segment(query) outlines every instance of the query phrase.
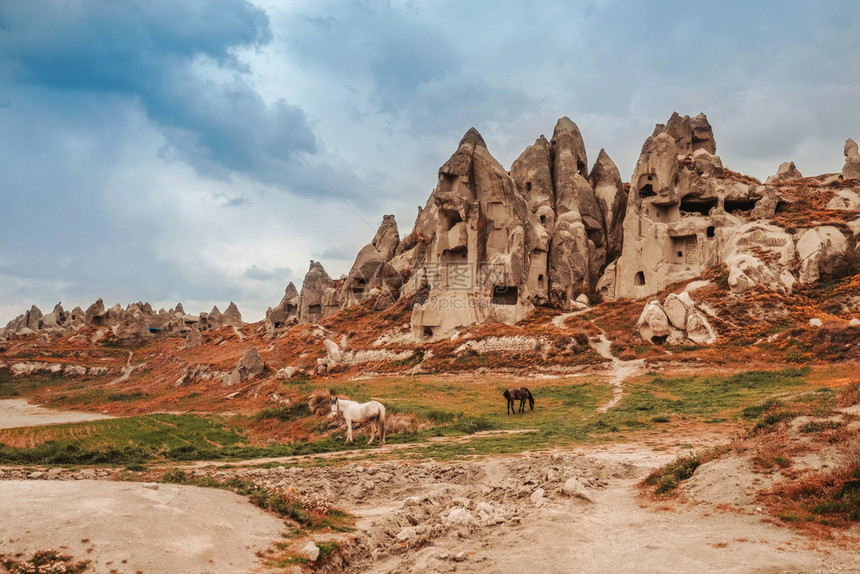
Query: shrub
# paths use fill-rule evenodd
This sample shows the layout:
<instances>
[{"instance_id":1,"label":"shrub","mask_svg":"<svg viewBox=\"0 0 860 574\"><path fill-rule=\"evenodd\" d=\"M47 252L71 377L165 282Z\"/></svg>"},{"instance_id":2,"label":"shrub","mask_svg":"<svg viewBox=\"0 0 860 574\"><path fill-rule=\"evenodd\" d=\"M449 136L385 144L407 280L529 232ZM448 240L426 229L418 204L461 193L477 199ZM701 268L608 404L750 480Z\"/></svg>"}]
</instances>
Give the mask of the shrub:
<instances>
[{"instance_id":1,"label":"shrub","mask_svg":"<svg viewBox=\"0 0 860 574\"><path fill-rule=\"evenodd\" d=\"M838 402L839 406L845 407L860 403L860 382L855 381L848 385L841 394Z\"/></svg>"},{"instance_id":2,"label":"shrub","mask_svg":"<svg viewBox=\"0 0 860 574\"><path fill-rule=\"evenodd\" d=\"M691 477L695 471L702 463L702 457L697 452L689 455L683 456L667 464L652 471L646 478L644 482L650 486L655 486L655 494L659 496L669 493L676 489L681 482Z\"/></svg>"},{"instance_id":3,"label":"shrub","mask_svg":"<svg viewBox=\"0 0 860 574\"><path fill-rule=\"evenodd\" d=\"M463 432L467 434L473 434L473 433L487 430L491 430L495 428L495 424L491 421L482 417L474 417L476 418L471 418L460 420L450 426L452 429Z\"/></svg>"},{"instance_id":4,"label":"shrub","mask_svg":"<svg viewBox=\"0 0 860 574\"><path fill-rule=\"evenodd\" d=\"M11 574L77 574L86 570L91 561L73 562L71 556L60 554L56 551L38 551L29 559L22 562L0 555L0 564Z\"/></svg>"},{"instance_id":5,"label":"shrub","mask_svg":"<svg viewBox=\"0 0 860 574\"><path fill-rule=\"evenodd\" d=\"M253 417L255 421L261 421L267 419L276 419L282 422L285 422L299 418L310 416L311 412L310 406L305 402L299 402L289 405L266 408L256 413Z\"/></svg>"}]
</instances>

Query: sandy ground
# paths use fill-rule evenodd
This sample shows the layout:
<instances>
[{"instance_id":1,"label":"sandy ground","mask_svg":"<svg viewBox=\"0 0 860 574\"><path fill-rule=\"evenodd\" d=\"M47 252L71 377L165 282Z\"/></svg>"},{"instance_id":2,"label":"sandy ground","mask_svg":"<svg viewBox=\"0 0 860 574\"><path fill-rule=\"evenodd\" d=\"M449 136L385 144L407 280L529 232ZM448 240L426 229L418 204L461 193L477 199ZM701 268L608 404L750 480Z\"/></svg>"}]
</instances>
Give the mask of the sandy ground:
<instances>
[{"instance_id":1,"label":"sandy ground","mask_svg":"<svg viewBox=\"0 0 860 574\"><path fill-rule=\"evenodd\" d=\"M81 411L59 411L30 404L26 399L1 399L0 404L0 428L13 428L88 421L112 418L111 416Z\"/></svg>"},{"instance_id":2,"label":"sandy ground","mask_svg":"<svg viewBox=\"0 0 860 574\"><path fill-rule=\"evenodd\" d=\"M649 469L671 460L678 452L660 445L616 444L463 462L350 461L336 466L259 468L188 465L184 470L192 476L209 475L221 480L236 476L273 489L324 494L334 505L359 516L357 532L339 535L343 552L321 569L327 572L423 573L427 572L546 573L578 572L697 573L860 573L856 550L809 539L764 515L749 496L736 496L731 511L720 505L747 470L714 465L707 474L695 474L688 502L655 502L642 497L636 485ZM254 553L278 540L284 524L235 495L217 490L180 486L81 480L87 469L45 473L56 480L9 480L27 471L6 469L0 475L0 533L3 553L59 548L77 559L94 559L97 572L237 572L249 572L261 567ZM724 495L712 502L704 494L717 486ZM701 447L717 439L712 436L701 440Z\"/></svg>"},{"instance_id":3,"label":"sandy ground","mask_svg":"<svg viewBox=\"0 0 860 574\"><path fill-rule=\"evenodd\" d=\"M251 571L257 566L256 552L269 546L285 529L281 520L251 505L242 497L225 491L174 485L83 480L79 481L0 481L0 553L12 556L20 552L28 557L38 550L58 550L79 560L93 560L88 572L102 572L185 573L205 572L230 574Z\"/></svg>"}]
</instances>

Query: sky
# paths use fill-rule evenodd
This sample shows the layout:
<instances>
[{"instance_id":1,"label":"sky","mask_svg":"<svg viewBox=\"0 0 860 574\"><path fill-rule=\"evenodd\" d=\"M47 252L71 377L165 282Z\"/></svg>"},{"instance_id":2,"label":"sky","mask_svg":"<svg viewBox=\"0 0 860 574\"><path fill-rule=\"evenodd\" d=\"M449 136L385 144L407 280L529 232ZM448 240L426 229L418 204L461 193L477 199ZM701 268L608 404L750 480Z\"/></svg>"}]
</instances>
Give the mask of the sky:
<instances>
[{"instance_id":1,"label":"sky","mask_svg":"<svg viewBox=\"0 0 860 574\"><path fill-rule=\"evenodd\" d=\"M629 181L644 140L673 113L708 115L724 166L763 179L785 161L794 161L804 176L841 171L845 138L860 139L860 4L856 0L759 2L619 1L531 2L259 0L171 1L72 1L0 2L0 326L35 304L46 313L59 301L68 309L103 298L107 306L148 300L156 309L182 302L186 311L196 313L236 302L246 321L261 320L267 308L278 304L289 281L299 287L311 260L321 261L332 278L347 273L359 249L371 240L384 214L395 214L402 238L437 182L437 172L472 125L482 133L490 151L506 168L543 133L549 137L558 118L568 115L582 130L590 163L603 147Z\"/></svg>"}]
</instances>

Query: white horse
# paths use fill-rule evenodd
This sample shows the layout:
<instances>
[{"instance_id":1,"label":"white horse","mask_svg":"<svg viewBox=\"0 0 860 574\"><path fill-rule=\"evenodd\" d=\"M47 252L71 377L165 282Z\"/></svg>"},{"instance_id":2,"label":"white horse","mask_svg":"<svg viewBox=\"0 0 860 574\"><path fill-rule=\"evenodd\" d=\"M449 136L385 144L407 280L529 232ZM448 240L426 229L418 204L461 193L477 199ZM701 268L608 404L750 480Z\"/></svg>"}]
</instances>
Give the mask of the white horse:
<instances>
[{"instance_id":1,"label":"white horse","mask_svg":"<svg viewBox=\"0 0 860 574\"><path fill-rule=\"evenodd\" d=\"M370 421L371 435L368 444L372 444L378 428L380 446L385 445L385 407L377 401L371 401L364 403L339 398L332 394L331 399L331 416L335 416L339 413L343 414L347 427L347 443L353 443L352 422L361 423Z\"/></svg>"}]
</instances>

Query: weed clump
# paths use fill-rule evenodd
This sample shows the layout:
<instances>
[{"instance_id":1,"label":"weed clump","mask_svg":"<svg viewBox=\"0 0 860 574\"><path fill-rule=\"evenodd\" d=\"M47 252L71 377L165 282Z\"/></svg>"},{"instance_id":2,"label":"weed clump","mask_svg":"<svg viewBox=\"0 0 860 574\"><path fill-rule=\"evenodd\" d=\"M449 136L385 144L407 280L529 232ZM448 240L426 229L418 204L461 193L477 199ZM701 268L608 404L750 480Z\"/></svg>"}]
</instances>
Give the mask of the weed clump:
<instances>
[{"instance_id":1,"label":"weed clump","mask_svg":"<svg viewBox=\"0 0 860 574\"><path fill-rule=\"evenodd\" d=\"M698 467L702 464L702 457L698 452L678 458L674 461L654 470L645 478L644 482L646 485L655 487L654 493L658 496L665 495L675 490L681 482L690 478Z\"/></svg>"},{"instance_id":2,"label":"weed clump","mask_svg":"<svg viewBox=\"0 0 860 574\"><path fill-rule=\"evenodd\" d=\"M682 456L673 461L653 470L642 482L642 486L654 487L654 494L658 496L671 495L682 482L692 477L695 472L701 465L716 459L731 449L728 445L724 445Z\"/></svg>"},{"instance_id":3,"label":"weed clump","mask_svg":"<svg viewBox=\"0 0 860 574\"><path fill-rule=\"evenodd\" d=\"M328 525L325 521L333 511L327 499L319 493L301 494L291 486L284 492L267 489L258 485L251 481L234 477L222 482L220 482L209 476L191 478L181 469L172 469L161 477L160 483L179 484L227 490L248 498L250 502L263 509L292 520L304 527L316 527ZM344 512L339 515L346 516Z\"/></svg>"},{"instance_id":4,"label":"weed clump","mask_svg":"<svg viewBox=\"0 0 860 574\"><path fill-rule=\"evenodd\" d=\"M16 558L8 558L0 553L0 564L11 574L76 574L86 571L91 561L87 560L78 562L74 562L71 556L61 554L53 550L35 552L31 558L21 561Z\"/></svg>"}]
</instances>

